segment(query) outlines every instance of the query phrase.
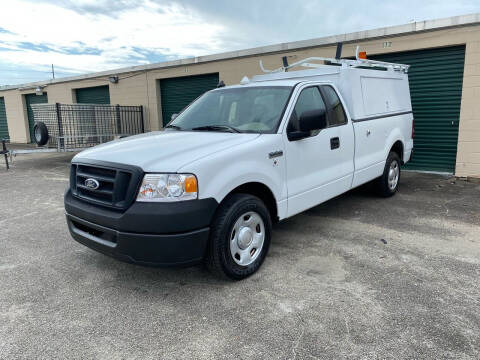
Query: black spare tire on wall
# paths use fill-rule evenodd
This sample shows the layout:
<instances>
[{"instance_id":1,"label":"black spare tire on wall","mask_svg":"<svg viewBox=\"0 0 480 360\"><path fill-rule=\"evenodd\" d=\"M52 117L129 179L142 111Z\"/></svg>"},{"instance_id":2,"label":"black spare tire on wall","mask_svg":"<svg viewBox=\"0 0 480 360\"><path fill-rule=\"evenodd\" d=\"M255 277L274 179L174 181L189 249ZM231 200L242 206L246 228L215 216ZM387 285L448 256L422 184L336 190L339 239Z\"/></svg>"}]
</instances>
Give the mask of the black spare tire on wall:
<instances>
[{"instance_id":1,"label":"black spare tire on wall","mask_svg":"<svg viewBox=\"0 0 480 360\"><path fill-rule=\"evenodd\" d=\"M34 126L33 132L34 136L34 140L37 145L42 146L46 144L48 142L49 136L47 127L44 122L36 122Z\"/></svg>"}]
</instances>

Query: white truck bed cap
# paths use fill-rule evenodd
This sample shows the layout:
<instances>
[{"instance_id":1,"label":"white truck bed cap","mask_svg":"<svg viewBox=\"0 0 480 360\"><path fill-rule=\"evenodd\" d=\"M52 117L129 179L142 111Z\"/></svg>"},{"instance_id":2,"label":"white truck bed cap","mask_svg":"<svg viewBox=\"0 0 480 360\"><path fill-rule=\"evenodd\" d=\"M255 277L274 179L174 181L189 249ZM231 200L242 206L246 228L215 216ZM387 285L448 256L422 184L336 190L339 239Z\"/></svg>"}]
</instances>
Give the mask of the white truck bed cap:
<instances>
[{"instance_id":1,"label":"white truck bed cap","mask_svg":"<svg viewBox=\"0 0 480 360\"><path fill-rule=\"evenodd\" d=\"M241 82L247 86L269 85L274 86L292 86L301 82L314 81L332 83L338 88L347 105L350 115L354 119L360 119L368 117L411 111L411 102L409 96L408 70L410 65L389 63L371 60L359 59L355 60L311 57L287 66L270 71L264 69L260 62L260 66L266 74L254 76L251 80L246 79ZM308 70L287 71L298 66L308 67ZM323 63L312 63L314 61Z\"/></svg>"}]
</instances>

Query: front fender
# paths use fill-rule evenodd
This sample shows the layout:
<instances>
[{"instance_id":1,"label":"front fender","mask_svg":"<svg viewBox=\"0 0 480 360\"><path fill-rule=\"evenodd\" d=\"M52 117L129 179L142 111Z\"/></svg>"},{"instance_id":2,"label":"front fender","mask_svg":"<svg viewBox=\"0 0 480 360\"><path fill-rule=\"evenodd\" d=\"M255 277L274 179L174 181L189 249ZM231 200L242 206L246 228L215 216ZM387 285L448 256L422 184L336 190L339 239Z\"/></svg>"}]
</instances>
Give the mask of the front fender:
<instances>
[{"instance_id":1,"label":"front fender","mask_svg":"<svg viewBox=\"0 0 480 360\"><path fill-rule=\"evenodd\" d=\"M282 199L282 191L281 184L274 178L265 172L261 171L256 163L243 162L228 166L216 175L214 179L212 179L205 190L211 193L216 193L215 198L219 203L233 190L238 187L245 184L254 182L263 184L269 188L274 196L277 202ZM240 174L232 179L229 175L236 172ZM255 169L255 171L250 171Z\"/></svg>"},{"instance_id":2,"label":"front fender","mask_svg":"<svg viewBox=\"0 0 480 360\"><path fill-rule=\"evenodd\" d=\"M239 145L198 160L181 168L180 172L194 173L198 177L199 198L213 197L220 203L234 189L244 184L254 182L263 184L270 189L277 203L278 215L281 219L286 215L287 194L285 175L285 156L270 158L269 153L276 151L283 151L283 144L280 134L264 134L252 142Z\"/></svg>"}]
</instances>

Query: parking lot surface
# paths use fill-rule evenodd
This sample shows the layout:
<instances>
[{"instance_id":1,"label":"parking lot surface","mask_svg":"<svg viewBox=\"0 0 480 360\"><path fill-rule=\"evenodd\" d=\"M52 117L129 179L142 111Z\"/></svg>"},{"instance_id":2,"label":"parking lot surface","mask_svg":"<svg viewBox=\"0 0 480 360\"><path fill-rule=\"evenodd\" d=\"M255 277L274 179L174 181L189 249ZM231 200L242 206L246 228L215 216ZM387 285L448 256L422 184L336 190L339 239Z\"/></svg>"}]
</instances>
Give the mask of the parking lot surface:
<instances>
[{"instance_id":1,"label":"parking lot surface","mask_svg":"<svg viewBox=\"0 0 480 360\"><path fill-rule=\"evenodd\" d=\"M269 255L258 273L242 282L229 282L216 279L200 266L184 269L147 268L120 262L93 251L73 241L68 233L64 216L63 195L68 182L68 164L72 155L60 154L37 155L18 155L9 173L0 165L0 359L92 359L220 359L429 358L480 359L480 186L444 176L404 172L398 195L389 199L378 198L366 187L352 191L275 226Z\"/></svg>"}]
</instances>

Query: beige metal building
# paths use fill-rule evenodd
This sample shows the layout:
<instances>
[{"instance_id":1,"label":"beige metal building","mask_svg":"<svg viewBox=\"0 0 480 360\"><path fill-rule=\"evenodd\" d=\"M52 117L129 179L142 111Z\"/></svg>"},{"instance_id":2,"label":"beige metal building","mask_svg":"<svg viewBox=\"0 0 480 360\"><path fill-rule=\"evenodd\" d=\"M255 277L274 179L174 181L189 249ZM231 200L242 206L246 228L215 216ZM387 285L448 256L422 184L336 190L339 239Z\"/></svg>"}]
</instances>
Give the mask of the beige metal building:
<instances>
[{"instance_id":1,"label":"beige metal building","mask_svg":"<svg viewBox=\"0 0 480 360\"><path fill-rule=\"evenodd\" d=\"M453 173L462 177L480 177L480 13L359 32L212 55L95 73L73 77L0 88L0 137L9 138L12 143L30 143L33 118L30 105L36 103L105 103L125 105L142 105L144 109L144 119L147 130L158 130L168 121L172 113L177 112L203 92L216 86L220 79L228 85L238 83L244 75L250 76L260 73L259 60L262 59L265 68L276 68L282 65L282 56L287 56L290 63L311 56L334 57L337 42L343 42L343 57L353 57L357 44L367 53L369 58L410 64L410 84L415 122L415 154L411 165L413 169Z\"/></svg>"}]
</instances>

